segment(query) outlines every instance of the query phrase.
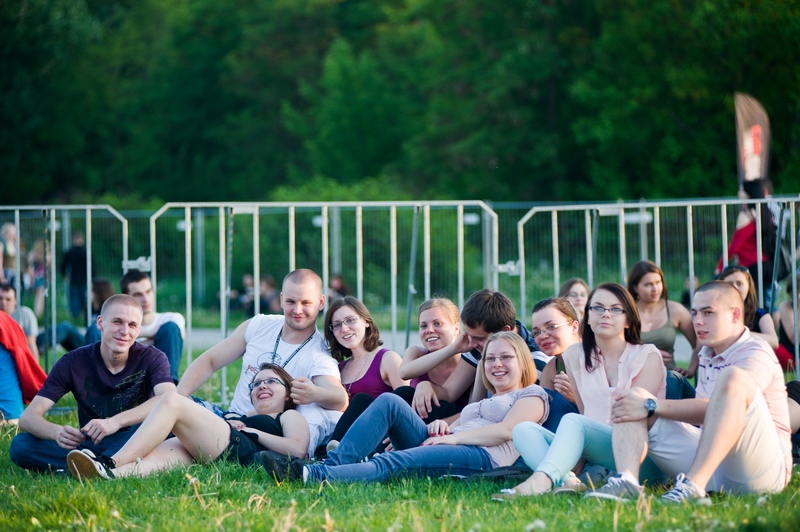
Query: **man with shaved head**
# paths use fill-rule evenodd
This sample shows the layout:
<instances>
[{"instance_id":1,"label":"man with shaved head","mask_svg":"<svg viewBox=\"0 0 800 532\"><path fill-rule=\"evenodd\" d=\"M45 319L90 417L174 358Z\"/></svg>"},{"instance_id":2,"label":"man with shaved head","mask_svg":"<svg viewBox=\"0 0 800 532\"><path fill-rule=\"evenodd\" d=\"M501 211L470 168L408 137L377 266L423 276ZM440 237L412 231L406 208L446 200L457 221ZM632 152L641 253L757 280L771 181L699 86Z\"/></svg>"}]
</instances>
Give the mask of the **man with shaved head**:
<instances>
[{"instance_id":1,"label":"man with shaved head","mask_svg":"<svg viewBox=\"0 0 800 532\"><path fill-rule=\"evenodd\" d=\"M700 345L697 395L695 399L659 400L638 387L619 394L612 409L614 456L619 475L611 488L604 487L586 496L621 499L639 496L641 490L637 478L640 464L646 453L666 474L676 478L675 486L662 497L663 502L689 502L706 496L706 491L747 492L780 492L791 478L792 464L788 407L783 373L774 352L764 340L752 335L743 322L744 304L739 292L730 284L720 281L712 281L700 287L694 295L691 310L694 328Z\"/></svg>"},{"instance_id":2,"label":"man with shaved head","mask_svg":"<svg viewBox=\"0 0 800 532\"><path fill-rule=\"evenodd\" d=\"M308 421L311 435L308 453L312 454L317 446L329 436L348 403L346 391L341 384L338 366L329 351L323 335L316 329L316 321L325 304L322 281L316 273L307 269L298 269L291 272L284 278L280 299L284 315L258 315L244 322L227 338L198 357L185 371L178 386L178 392L187 396L193 393L219 369L242 358L241 374L230 407L231 412L243 414L252 409L248 385L257 373L261 363L267 362L280 365L292 376L291 396L299 411Z\"/></svg>"}]
</instances>

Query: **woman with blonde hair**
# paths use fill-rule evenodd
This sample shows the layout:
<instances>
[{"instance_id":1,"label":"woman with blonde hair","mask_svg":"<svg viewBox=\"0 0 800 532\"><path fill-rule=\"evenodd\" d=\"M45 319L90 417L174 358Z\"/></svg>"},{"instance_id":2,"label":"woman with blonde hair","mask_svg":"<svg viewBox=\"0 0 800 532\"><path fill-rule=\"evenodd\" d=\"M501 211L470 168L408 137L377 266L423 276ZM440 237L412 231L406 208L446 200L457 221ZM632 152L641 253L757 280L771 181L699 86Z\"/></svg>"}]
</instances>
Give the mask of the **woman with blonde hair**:
<instances>
[{"instance_id":1,"label":"woman with blonde hair","mask_svg":"<svg viewBox=\"0 0 800 532\"><path fill-rule=\"evenodd\" d=\"M262 465L279 480L287 477L308 482L337 482L384 481L393 477L415 475L437 477L444 475L467 475L513 464L519 455L511 443L511 432L517 424L526 421L541 423L547 418L549 406L546 392L536 384L537 374L527 346L520 336L512 332L500 332L490 335L484 346L484 354L478 369L481 380L493 396L464 407L459 420L451 424L439 419L427 425L407 403L394 394L385 394L379 397L355 423L325 463L308 465L279 459L268 453L260 453ZM395 451L378 454L368 461L362 461L381 441L387 432Z\"/></svg>"}]
</instances>

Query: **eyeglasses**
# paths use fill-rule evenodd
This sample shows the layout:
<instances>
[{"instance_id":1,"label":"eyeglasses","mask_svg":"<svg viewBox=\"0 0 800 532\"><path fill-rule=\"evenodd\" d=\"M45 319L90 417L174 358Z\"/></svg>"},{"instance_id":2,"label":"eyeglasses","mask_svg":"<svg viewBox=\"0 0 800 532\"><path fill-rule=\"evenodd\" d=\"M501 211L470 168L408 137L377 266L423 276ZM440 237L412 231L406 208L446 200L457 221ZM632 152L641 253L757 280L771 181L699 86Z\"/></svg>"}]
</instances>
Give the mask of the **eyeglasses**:
<instances>
[{"instance_id":1,"label":"eyeglasses","mask_svg":"<svg viewBox=\"0 0 800 532\"><path fill-rule=\"evenodd\" d=\"M597 305L593 305L589 307L589 311L594 314L599 315L603 315L607 311L614 316L619 316L625 314L626 311L622 308L618 307L614 307L608 308L601 306Z\"/></svg>"},{"instance_id":2,"label":"eyeglasses","mask_svg":"<svg viewBox=\"0 0 800 532\"><path fill-rule=\"evenodd\" d=\"M274 385L278 384L282 386L287 386L282 380L273 377L269 378L255 381L248 384L248 387L251 392L258 388L263 384L270 385Z\"/></svg>"},{"instance_id":3,"label":"eyeglasses","mask_svg":"<svg viewBox=\"0 0 800 532\"><path fill-rule=\"evenodd\" d=\"M532 329L531 333L534 339L539 337L546 333L550 334L558 328L562 326L567 325L572 322L566 322L559 324L552 324L544 326L542 329Z\"/></svg>"},{"instance_id":4,"label":"eyeglasses","mask_svg":"<svg viewBox=\"0 0 800 532\"><path fill-rule=\"evenodd\" d=\"M341 330L342 326L345 325L349 328L351 328L357 323L360 318L357 316L353 315L346 318L340 322L332 322L329 326L330 331L337 331Z\"/></svg>"},{"instance_id":5,"label":"eyeglasses","mask_svg":"<svg viewBox=\"0 0 800 532\"><path fill-rule=\"evenodd\" d=\"M506 363L511 360L516 358L516 356L510 355L501 355L499 356L488 356L484 357L484 362L486 365L490 365L494 364L499 359L502 363Z\"/></svg>"}]
</instances>

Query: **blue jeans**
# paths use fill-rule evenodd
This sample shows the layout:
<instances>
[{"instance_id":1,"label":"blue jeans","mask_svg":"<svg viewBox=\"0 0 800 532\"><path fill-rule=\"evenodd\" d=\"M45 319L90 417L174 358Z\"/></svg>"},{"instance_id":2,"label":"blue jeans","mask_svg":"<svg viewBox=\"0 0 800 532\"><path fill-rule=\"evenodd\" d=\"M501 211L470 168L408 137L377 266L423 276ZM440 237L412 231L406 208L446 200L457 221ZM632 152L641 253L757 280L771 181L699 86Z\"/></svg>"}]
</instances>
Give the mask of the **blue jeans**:
<instances>
[{"instance_id":1,"label":"blue jeans","mask_svg":"<svg viewBox=\"0 0 800 532\"><path fill-rule=\"evenodd\" d=\"M86 345L85 336L81 334L71 322L65 321L56 325L56 343L61 345L66 351L70 351ZM51 327L43 327L37 338L37 345L42 352L51 345Z\"/></svg>"},{"instance_id":2,"label":"blue jeans","mask_svg":"<svg viewBox=\"0 0 800 532\"><path fill-rule=\"evenodd\" d=\"M178 372L182 356L184 343L178 325L172 322L168 322L160 327L154 338L153 345L166 354L170 365L171 376L176 382L178 379ZM95 343L101 340L101 333L94 322L86 329L85 340L86 344Z\"/></svg>"},{"instance_id":3,"label":"blue jeans","mask_svg":"<svg viewBox=\"0 0 800 532\"><path fill-rule=\"evenodd\" d=\"M695 398L696 391L686 377L674 370L667 370L666 387L666 399L671 400L678 400L682 399Z\"/></svg>"},{"instance_id":4,"label":"blue jeans","mask_svg":"<svg viewBox=\"0 0 800 532\"><path fill-rule=\"evenodd\" d=\"M62 448L53 440L40 439L28 433L21 432L14 437L10 445L9 456L13 463L22 468L40 472L47 472L67 468L66 458L70 450ZM103 454L107 456L112 456L124 445L133 434L139 425L124 428L114 434L105 437L100 443L95 445L90 438L81 444L77 449L89 449L96 455Z\"/></svg>"},{"instance_id":5,"label":"blue jeans","mask_svg":"<svg viewBox=\"0 0 800 532\"><path fill-rule=\"evenodd\" d=\"M174 381L178 381L178 373L183 351L183 341L179 326L172 322L167 322L160 327L154 338L153 346L165 353L168 359L170 366L171 375Z\"/></svg>"},{"instance_id":6,"label":"blue jeans","mask_svg":"<svg viewBox=\"0 0 800 532\"><path fill-rule=\"evenodd\" d=\"M571 413L578 414L579 410L575 404L569 401L560 393L549 389L545 389L550 398L550 411L548 417L542 425L543 427L551 432L555 433L561 420L566 414Z\"/></svg>"},{"instance_id":7,"label":"blue jeans","mask_svg":"<svg viewBox=\"0 0 800 532\"><path fill-rule=\"evenodd\" d=\"M80 317L86 305L86 301L87 285L75 284L69 283L69 306L71 315L76 319Z\"/></svg>"},{"instance_id":8,"label":"blue jeans","mask_svg":"<svg viewBox=\"0 0 800 532\"><path fill-rule=\"evenodd\" d=\"M18 377L14 360L8 350L2 345L0 345L0 411L6 419L15 419L19 418L23 410L23 399Z\"/></svg>"},{"instance_id":9,"label":"blue jeans","mask_svg":"<svg viewBox=\"0 0 800 532\"><path fill-rule=\"evenodd\" d=\"M612 427L579 414L568 414L563 417L555 435L551 432L534 423L524 422L517 425L512 432L515 446L527 464L531 469L545 473L553 482L554 486L559 486L565 476L578 462L581 458L585 458L589 463L599 465L613 471L616 470L612 446ZM646 459L640 471L640 480L660 478L664 476L651 460Z\"/></svg>"},{"instance_id":10,"label":"blue jeans","mask_svg":"<svg viewBox=\"0 0 800 532\"><path fill-rule=\"evenodd\" d=\"M396 476L420 475L429 476L441 476L446 474L469 475L476 472L490 470L493 466L488 454L481 447L465 445L437 445L418 447L428 436L426 425L411 407L399 396L388 393L379 396L347 432L337 449L330 453L325 464L307 465L310 481L383 481ZM396 450L377 455L367 462L359 462L377 446L387 433Z\"/></svg>"}]
</instances>

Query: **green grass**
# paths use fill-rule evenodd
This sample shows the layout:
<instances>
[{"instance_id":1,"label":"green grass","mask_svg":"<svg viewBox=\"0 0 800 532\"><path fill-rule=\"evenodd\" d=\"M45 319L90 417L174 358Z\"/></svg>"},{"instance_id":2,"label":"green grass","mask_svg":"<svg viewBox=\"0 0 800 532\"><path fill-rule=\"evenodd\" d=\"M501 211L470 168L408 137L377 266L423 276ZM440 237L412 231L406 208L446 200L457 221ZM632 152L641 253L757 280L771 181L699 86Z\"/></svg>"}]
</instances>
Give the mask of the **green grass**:
<instances>
[{"instance_id":1,"label":"green grass","mask_svg":"<svg viewBox=\"0 0 800 532\"><path fill-rule=\"evenodd\" d=\"M383 484L303 485L289 482L278 485L261 470L220 462L177 470L145 479L131 479L81 483L69 477L35 474L19 469L10 462L7 450L15 428L0 428L0 530L168 530L180 529L205 530L235 529L254 530L560 530L721 530L738 529L796 530L800 524L800 479L797 474L784 493L766 496L721 496L714 499L712 506L666 507L653 498L661 492L649 489L647 498L626 505L576 498L538 497L503 504L490 501L490 495L505 485L487 481L469 482L448 480L400 479ZM56 423L74 422L74 412L55 417Z\"/></svg>"}]
</instances>

